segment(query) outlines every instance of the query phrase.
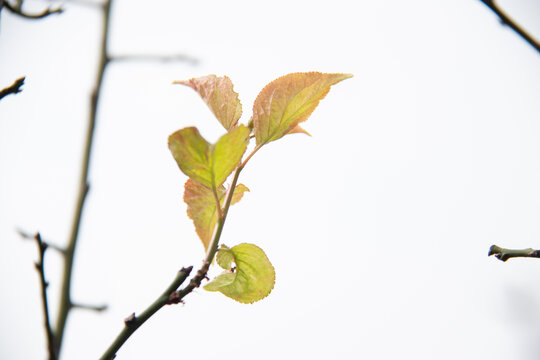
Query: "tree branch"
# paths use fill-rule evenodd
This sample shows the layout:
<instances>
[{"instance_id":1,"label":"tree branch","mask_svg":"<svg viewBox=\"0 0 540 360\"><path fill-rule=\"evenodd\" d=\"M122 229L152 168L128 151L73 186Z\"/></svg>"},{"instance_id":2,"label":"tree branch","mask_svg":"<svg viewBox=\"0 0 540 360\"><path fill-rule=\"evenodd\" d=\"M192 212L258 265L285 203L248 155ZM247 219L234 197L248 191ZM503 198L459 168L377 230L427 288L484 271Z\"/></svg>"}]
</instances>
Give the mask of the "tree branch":
<instances>
[{"instance_id":1,"label":"tree branch","mask_svg":"<svg viewBox=\"0 0 540 360\"><path fill-rule=\"evenodd\" d=\"M197 65L200 61L196 58L181 54L171 55L156 55L134 54L131 55L119 55L111 56L110 60L115 62L128 61L153 62L186 62L192 65Z\"/></svg>"},{"instance_id":2,"label":"tree branch","mask_svg":"<svg viewBox=\"0 0 540 360\"><path fill-rule=\"evenodd\" d=\"M108 306L103 304L104 305L93 305L77 303L72 303L71 306L72 309L78 309L89 310L98 312L102 312L106 310L107 310Z\"/></svg>"},{"instance_id":3,"label":"tree branch","mask_svg":"<svg viewBox=\"0 0 540 360\"><path fill-rule=\"evenodd\" d=\"M5 8L11 12L24 18L31 19L41 19L53 14L59 14L63 12L63 9L60 7L53 9L49 7L44 10L40 13L34 14L30 14L26 13L23 11L21 6L17 6L11 5L8 1L4 1L4 4Z\"/></svg>"},{"instance_id":4,"label":"tree branch","mask_svg":"<svg viewBox=\"0 0 540 360\"><path fill-rule=\"evenodd\" d=\"M482 2L494 12L499 18L502 24L508 26L517 33L534 48L540 53L540 43L537 41L529 34L515 22L496 4L494 0L479 0Z\"/></svg>"},{"instance_id":5,"label":"tree branch","mask_svg":"<svg viewBox=\"0 0 540 360\"><path fill-rule=\"evenodd\" d=\"M65 4L69 4L78 6L89 7L89 8L94 7L101 7L105 4L104 3L103 1L81 0L63 0L62 2L65 6ZM51 2L56 1L54 0L48 0L46 1Z\"/></svg>"},{"instance_id":6,"label":"tree branch","mask_svg":"<svg viewBox=\"0 0 540 360\"><path fill-rule=\"evenodd\" d=\"M222 212L222 216L218 218L217 224L205 258L201 267L185 288L175 291L183 282L187 277L191 271L192 267L182 269L175 279L163 294L149 307L138 317L133 314L125 320L126 325L116 339L102 356L99 360L110 360L115 358L116 353L129 337L149 318L162 307L167 304L174 304L183 303L183 298L195 289L199 287L202 281L206 278L210 266L218 249L218 245L235 189L240 173L247 162L254 154L258 149L257 147L242 164L238 166L234 174L232 182L227 193Z\"/></svg>"},{"instance_id":7,"label":"tree branch","mask_svg":"<svg viewBox=\"0 0 540 360\"><path fill-rule=\"evenodd\" d=\"M48 249L52 249L59 252L60 253L64 253L65 251L64 249L60 247L45 240L41 237L41 242L46 245ZM17 233L24 239L34 239L36 235L32 235L20 229L16 229Z\"/></svg>"},{"instance_id":8,"label":"tree branch","mask_svg":"<svg viewBox=\"0 0 540 360\"><path fill-rule=\"evenodd\" d=\"M190 267L181 269L173 281L161 295L146 309L139 315L137 317L134 313L124 320L125 325L121 332L110 346L100 358L100 360L110 360L114 359L118 350L137 329L153 315L165 305L170 304L178 303L181 301L171 301L171 295L175 293L176 289L183 283L192 271L192 267Z\"/></svg>"},{"instance_id":9,"label":"tree branch","mask_svg":"<svg viewBox=\"0 0 540 360\"><path fill-rule=\"evenodd\" d=\"M25 77L18 78L20 79L15 80L13 84L1 90L0 91L0 99L10 94L16 94L22 91L21 87L23 86L25 79Z\"/></svg>"},{"instance_id":10,"label":"tree branch","mask_svg":"<svg viewBox=\"0 0 540 360\"><path fill-rule=\"evenodd\" d=\"M59 348L61 348L64 332L69 312L72 308L72 304L70 296L72 271L75 251L85 202L89 189L88 175L93 141L94 131L97 119L97 112L100 94L106 68L109 62L109 58L107 54L107 48L110 19L110 12L112 0L108 0L103 6L102 16L103 26L99 56L99 61L95 84L90 99L90 107L83 159L80 178L78 195L69 239L65 249L64 264L64 268L55 333L58 343Z\"/></svg>"},{"instance_id":11,"label":"tree branch","mask_svg":"<svg viewBox=\"0 0 540 360\"><path fill-rule=\"evenodd\" d=\"M35 262L35 266L40 276L41 294L42 303L44 318L44 324L46 331L48 347L49 360L58 360L58 346L54 335L51 328L50 321L48 302L47 293L48 282L46 281L44 267L44 258L45 252L47 248L47 244L42 241L39 231L34 237L39 250L39 258L37 262Z\"/></svg>"},{"instance_id":12,"label":"tree branch","mask_svg":"<svg viewBox=\"0 0 540 360\"><path fill-rule=\"evenodd\" d=\"M519 257L540 258L540 250L536 250L531 248L523 249L510 249L502 248L496 245L492 245L489 250L488 256L494 255L495 257L504 262L511 258Z\"/></svg>"}]
</instances>

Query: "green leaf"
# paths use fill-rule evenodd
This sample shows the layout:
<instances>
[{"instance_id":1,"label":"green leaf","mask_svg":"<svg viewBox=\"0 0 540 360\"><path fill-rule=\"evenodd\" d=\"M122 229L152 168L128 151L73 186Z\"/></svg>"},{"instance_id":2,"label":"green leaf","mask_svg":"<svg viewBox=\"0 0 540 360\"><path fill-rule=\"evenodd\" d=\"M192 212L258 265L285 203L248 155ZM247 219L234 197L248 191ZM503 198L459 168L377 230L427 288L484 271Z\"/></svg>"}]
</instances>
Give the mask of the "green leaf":
<instances>
[{"instance_id":1,"label":"green leaf","mask_svg":"<svg viewBox=\"0 0 540 360\"><path fill-rule=\"evenodd\" d=\"M220 249L218 251L216 256L216 260L219 266L226 270L231 270L232 266L232 262L234 262L234 256L230 248L225 245L222 244Z\"/></svg>"},{"instance_id":2,"label":"green leaf","mask_svg":"<svg viewBox=\"0 0 540 360\"><path fill-rule=\"evenodd\" d=\"M217 220L217 208L215 198L212 190L201 184L189 178L185 185L184 200L187 205L187 211L188 217L193 221L197 233L206 251L210 243ZM244 193L249 190L243 183L236 186L231 204L238 202L242 197ZM226 192L225 186L219 186L216 191L221 205L223 203Z\"/></svg>"},{"instance_id":3,"label":"green leaf","mask_svg":"<svg viewBox=\"0 0 540 360\"><path fill-rule=\"evenodd\" d=\"M219 139L213 148L211 160L212 167L215 178L215 182L216 186L221 185L240 162L248 144L249 140L250 131L245 125L240 125L223 136Z\"/></svg>"},{"instance_id":4,"label":"green leaf","mask_svg":"<svg viewBox=\"0 0 540 360\"><path fill-rule=\"evenodd\" d=\"M198 92L201 97L206 103L212 112L223 126L229 131L235 127L242 113L242 107L237 94L233 89L233 85L231 81L227 76L221 77L214 75L210 75L202 77L195 78L185 81L175 81L174 83L188 86Z\"/></svg>"},{"instance_id":5,"label":"green leaf","mask_svg":"<svg viewBox=\"0 0 540 360\"><path fill-rule=\"evenodd\" d=\"M220 288L227 286L231 284L235 281L236 275L236 274L231 271L227 272L225 272L221 274L216 277L210 282L204 286L204 289L208 291L220 291Z\"/></svg>"},{"instance_id":6,"label":"green leaf","mask_svg":"<svg viewBox=\"0 0 540 360\"><path fill-rule=\"evenodd\" d=\"M330 86L353 76L349 74L330 74L315 72L293 73L279 78L268 84L258 95L253 106L253 122L257 145L262 145L280 138L287 134L295 132L307 132L297 125L306 120L329 91Z\"/></svg>"},{"instance_id":7,"label":"green leaf","mask_svg":"<svg viewBox=\"0 0 540 360\"><path fill-rule=\"evenodd\" d=\"M223 247L219 250L219 254L218 264L227 270L205 285L204 289L210 291L218 291L235 300L242 303L252 303L260 300L268 296L274 287L275 279L275 270L262 249L255 245L244 243L231 248ZM232 257L237 269L232 270L230 266L231 262L228 260Z\"/></svg>"},{"instance_id":8,"label":"green leaf","mask_svg":"<svg viewBox=\"0 0 540 360\"><path fill-rule=\"evenodd\" d=\"M210 144L203 138L195 127L190 127L179 130L169 136L169 147L172 154L181 170L190 178L211 189L216 190L227 178L240 162L248 144L250 131L245 125L240 125L221 137L215 144Z\"/></svg>"}]
</instances>

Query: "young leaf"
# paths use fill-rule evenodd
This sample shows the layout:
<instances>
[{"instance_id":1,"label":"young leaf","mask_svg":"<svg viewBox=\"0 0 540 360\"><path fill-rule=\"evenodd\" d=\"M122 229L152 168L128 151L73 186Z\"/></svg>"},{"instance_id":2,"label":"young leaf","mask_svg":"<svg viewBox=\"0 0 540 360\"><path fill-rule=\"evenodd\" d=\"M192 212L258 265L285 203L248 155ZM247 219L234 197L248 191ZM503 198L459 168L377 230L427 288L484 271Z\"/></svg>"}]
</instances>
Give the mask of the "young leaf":
<instances>
[{"instance_id":1,"label":"young leaf","mask_svg":"<svg viewBox=\"0 0 540 360\"><path fill-rule=\"evenodd\" d=\"M226 271L214 278L211 282L207 283L204 287L205 290L210 291L220 291L220 289L231 284L235 281L236 277L236 274L231 271Z\"/></svg>"},{"instance_id":2,"label":"young leaf","mask_svg":"<svg viewBox=\"0 0 540 360\"><path fill-rule=\"evenodd\" d=\"M353 76L349 74L330 74L315 72L306 73L292 73L279 78L268 84L258 95L253 106L253 122L256 138L256 142L259 146L278 139L291 132L306 132L297 125L306 120L316 107L329 91L330 86Z\"/></svg>"},{"instance_id":3,"label":"young leaf","mask_svg":"<svg viewBox=\"0 0 540 360\"><path fill-rule=\"evenodd\" d=\"M194 223L196 231L206 251L210 243L217 220L217 211L216 202L212 190L189 178L185 185L184 200L187 205L187 213L189 217ZM244 193L249 190L243 183L236 186L231 204L238 202L242 197ZM223 203L226 192L224 186L217 187L217 192L221 205Z\"/></svg>"},{"instance_id":4,"label":"young leaf","mask_svg":"<svg viewBox=\"0 0 540 360\"><path fill-rule=\"evenodd\" d=\"M187 85L198 92L201 97L206 103L212 112L223 126L229 131L235 127L242 113L242 107L237 94L233 89L233 85L231 81L227 76L221 77L214 75L210 75L202 77L195 78L185 81L176 81L173 83Z\"/></svg>"},{"instance_id":5,"label":"young leaf","mask_svg":"<svg viewBox=\"0 0 540 360\"><path fill-rule=\"evenodd\" d=\"M216 260L219 266L226 270L231 270L232 266L232 262L234 262L234 256L230 248L225 245L222 244L216 255Z\"/></svg>"},{"instance_id":6,"label":"young leaf","mask_svg":"<svg viewBox=\"0 0 540 360\"><path fill-rule=\"evenodd\" d=\"M252 303L260 300L268 296L274 287L275 279L275 270L262 249L255 245L244 243L230 248L222 247L217 254L222 253L221 259L218 259L218 264L228 270L223 273L204 286L204 289L210 291L218 291L235 300L242 303ZM229 260L224 261L224 257L228 258L232 258L237 268L232 272Z\"/></svg>"},{"instance_id":7,"label":"young leaf","mask_svg":"<svg viewBox=\"0 0 540 360\"><path fill-rule=\"evenodd\" d=\"M221 137L215 144L210 144L203 138L195 127L190 127L182 129L174 133L169 136L169 147L172 154L181 170L190 178L211 189L216 190L227 178L240 162L248 144L250 131L245 125L240 125Z\"/></svg>"}]
</instances>

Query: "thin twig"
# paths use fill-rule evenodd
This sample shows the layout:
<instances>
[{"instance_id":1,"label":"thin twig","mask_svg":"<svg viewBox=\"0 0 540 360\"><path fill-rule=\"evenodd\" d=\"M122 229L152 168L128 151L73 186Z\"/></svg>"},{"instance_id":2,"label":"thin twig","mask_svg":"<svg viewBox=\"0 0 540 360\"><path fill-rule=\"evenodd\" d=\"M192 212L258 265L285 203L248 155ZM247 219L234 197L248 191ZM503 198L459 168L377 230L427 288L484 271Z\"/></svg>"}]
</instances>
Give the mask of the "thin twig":
<instances>
[{"instance_id":1,"label":"thin twig","mask_svg":"<svg viewBox=\"0 0 540 360\"><path fill-rule=\"evenodd\" d=\"M78 309L89 310L99 312L103 312L103 311L107 310L108 306L104 304L102 305L93 305L77 303L72 303L71 306L72 309Z\"/></svg>"},{"instance_id":2,"label":"thin twig","mask_svg":"<svg viewBox=\"0 0 540 360\"><path fill-rule=\"evenodd\" d=\"M515 22L496 4L494 0L479 0L482 2L492 10L499 18L502 24L508 26L512 29L517 33L534 48L540 53L540 43L537 41L521 27Z\"/></svg>"},{"instance_id":3,"label":"thin twig","mask_svg":"<svg viewBox=\"0 0 540 360\"><path fill-rule=\"evenodd\" d=\"M25 79L25 77L18 78L20 79L15 80L13 84L1 90L0 91L0 99L10 94L16 94L21 92L22 91L21 87L23 86Z\"/></svg>"},{"instance_id":4,"label":"thin twig","mask_svg":"<svg viewBox=\"0 0 540 360\"><path fill-rule=\"evenodd\" d=\"M50 7L47 8L40 13L34 14L25 13L20 6L15 6L11 5L8 1L5 1L4 4L5 8L11 12L22 17L29 19L41 19L53 14L59 14L63 12L63 10L61 7L55 8L54 9Z\"/></svg>"},{"instance_id":5,"label":"thin twig","mask_svg":"<svg viewBox=\"0 0 540 360\"><path fill-rule=\"evenodd\" d=\"M81 0L62 0L63 5L67 4L79 6L90 7L101 7L104 5L104 1ZM56 0L46 0L49 2L53 2Z\"/></svg>"},{"instance_id":6,"label":"thin twig","mask_svg":"<svg viewBox=\"0 0 540 360\"><path fill-rule=\"evenodd\" d=\"M100 358L100 360L109 360L114 359L118 350L136 330L154 314L164 306L168 304L178 303L181 301L171 301L171 295L175 293L176 289L183 283L192 271L192 267L182 268L173 281L161 295L146 309L139 315L135 315L134 313L124 320L125 326L111 345Z\"/></svg>"},{"instance_id":7,"label":"thin twig","mask_svg":"<svg viewBox=\"0 0 540 360\"><path fill-rule=\"evenodd\" d=\"M47 248L47 244L42 241L39 231L34 237L39 250L39 258L37 262L35 262L35 266L40 276L41 294L42 303L44 318L44 324L46 331L48 347L49 360L58 360L58 346L50 324L49 308L48 304L47 291L48 284L45 277L44 262L44 258L45 252Z\"/></svg>"},{"instance_id":8,"label":"thin twig","mask_svg":"<svg viewBox=\"0 0 540 360\"><path fill-rule=\"evenodd\" d=\"M199 63L199 59L182 54L170 55L157 55L135 54L129 55L119 55L111 56L111 61L119 62L124 61L154 62L186 62L192 65L196 65Z\"/></svg>"},{"instance_id":9,"label":"thin twig","mask_svg":"<svg viewBox=\"0 0 540 360\"><path fill-rule=\"evenodd\" d=\"M107 52L110 18L110 12L112 0L108 0L103 6L102 16L103 26L99 56L99 62L95 85L91 95L89 116L79 186L78 196L69 239L65 250L64 263L64 268L57 320L55 330L59 348L61 348L67 318L72 305L70 294L73 263L83 210L89 187L88 175L93 141L94 131L97 120L97 113L100 94L106 68L109 62L109 58Z\"/></svg>"},{"instance_id":10,"label":"thin twig","mask_svg":"<svg viewBox=\"0 0 540 360\"><path fill-rule=\"evenodd\" d=\"M41 237L41 241L49 248L59 252L60 253L64 253L65 251L64 249L57 245L53 244L49 241L47 241ZM20 229L16 229L17 233L24 239L34 239L36 235L31 235L31 234Z\"/></svg>"},{"instance_id":11,"label":"thin twig","mask_svg":"<svg viewBox=\"0 0 540 360\"><path fill-rule=\"evenodd\" d=\"M536 250L531 248L523 249L510 249L502 248L496 245L492 245L489 251L488 256L494 255L495 257L504 262L511 258L520 257L536 258L540 258L540 250Z\"/></svg>"}]
</instances>

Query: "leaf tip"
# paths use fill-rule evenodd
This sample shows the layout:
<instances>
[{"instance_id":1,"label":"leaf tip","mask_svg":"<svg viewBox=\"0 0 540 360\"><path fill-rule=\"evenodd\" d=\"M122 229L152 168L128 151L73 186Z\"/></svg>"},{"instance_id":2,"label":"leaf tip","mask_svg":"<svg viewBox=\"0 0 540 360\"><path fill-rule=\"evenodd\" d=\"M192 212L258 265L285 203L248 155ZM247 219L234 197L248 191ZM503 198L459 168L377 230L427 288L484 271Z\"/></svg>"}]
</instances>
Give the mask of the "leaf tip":
<instances>
[{"instance_id":1,"label":"leaf tip","mask_svg":"<svg viewBox=\"0 0 540 360\"><path fill-rule=\"evenodd\" d=\"M181 85L190 86L190 84L188 80L176 80L171 83L174 85Z\"/></svg>"}]
</instances>

